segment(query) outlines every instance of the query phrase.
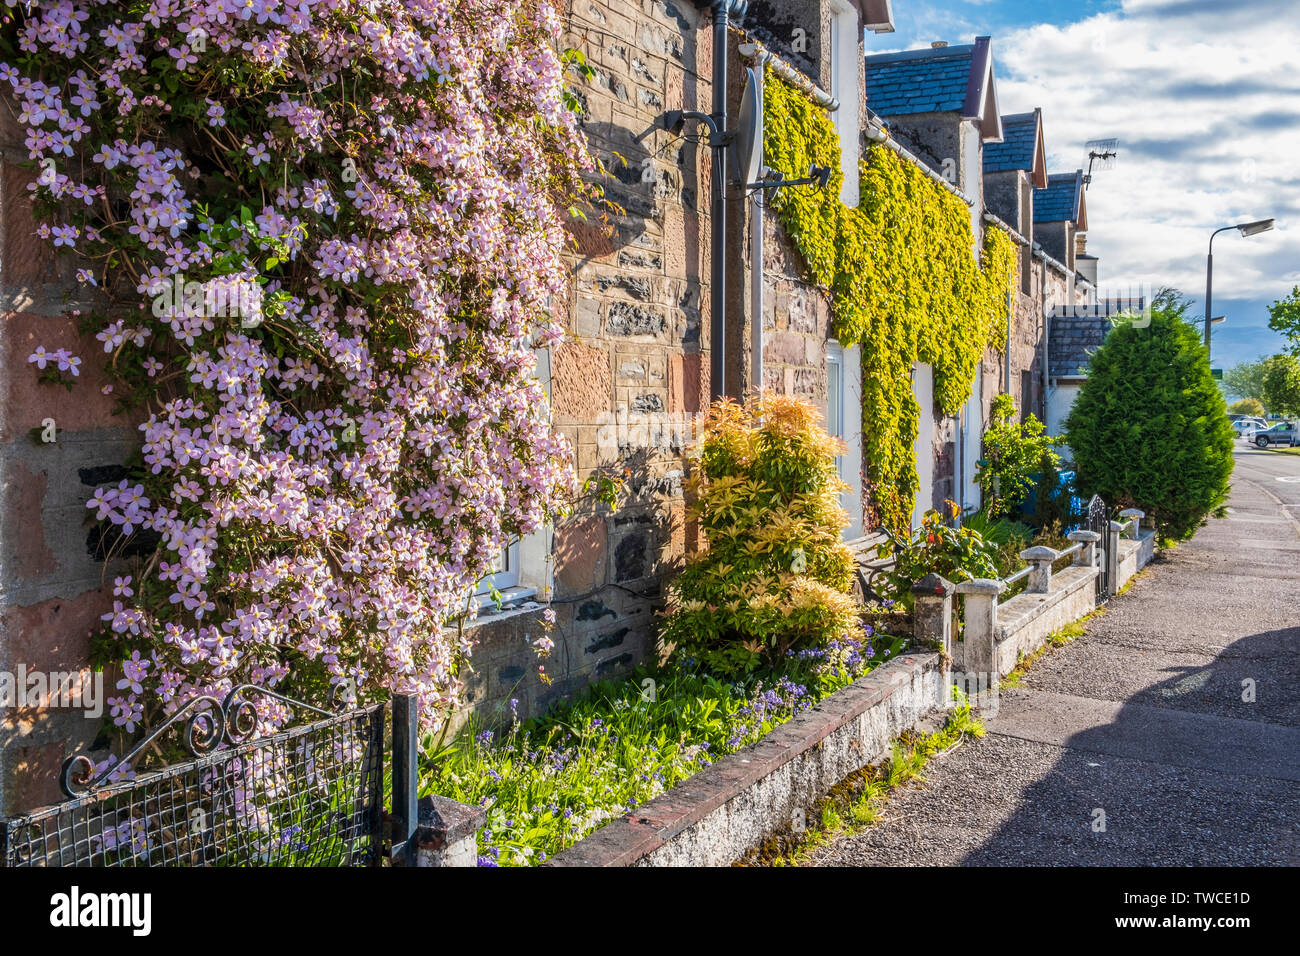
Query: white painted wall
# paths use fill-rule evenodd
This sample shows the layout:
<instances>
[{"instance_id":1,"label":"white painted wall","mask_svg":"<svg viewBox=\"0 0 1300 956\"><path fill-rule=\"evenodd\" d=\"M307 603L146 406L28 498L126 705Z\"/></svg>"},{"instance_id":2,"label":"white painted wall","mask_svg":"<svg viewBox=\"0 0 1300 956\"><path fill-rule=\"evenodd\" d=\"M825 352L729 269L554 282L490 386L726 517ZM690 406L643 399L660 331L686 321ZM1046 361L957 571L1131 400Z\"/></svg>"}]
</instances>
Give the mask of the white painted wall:
<instances>
[{"instance_id":1,"label":"white painted wall","mask_svg":"<svg viewBox=\"0 0 1300 956\"><path fill-rule=\"evenodd\" d=\"M1080 391L1082 382L1059 382L1048 390L1046 405L1046 430L1048 435L1055 437L1063 433L1065 422ZM1066 462L1072 460L1072 455L1068 447L1061 442L1054 447Z\"/></svg>"},{"instance_id":2,"label":"white painted wall","mask_svg":"<svg viewBox=\"0 0 1300 956\"><path fill-rule=\"evenodd\" d=\"M914 366L912 377L913 396L920 408L917 436L914 452L918 479L918 491L912 519L913 529L919 527L924 513L933 507L934 459L934 438L935 432L933 388L933 369L929 364L919 363Z\"/></svg>"}]
</instances>

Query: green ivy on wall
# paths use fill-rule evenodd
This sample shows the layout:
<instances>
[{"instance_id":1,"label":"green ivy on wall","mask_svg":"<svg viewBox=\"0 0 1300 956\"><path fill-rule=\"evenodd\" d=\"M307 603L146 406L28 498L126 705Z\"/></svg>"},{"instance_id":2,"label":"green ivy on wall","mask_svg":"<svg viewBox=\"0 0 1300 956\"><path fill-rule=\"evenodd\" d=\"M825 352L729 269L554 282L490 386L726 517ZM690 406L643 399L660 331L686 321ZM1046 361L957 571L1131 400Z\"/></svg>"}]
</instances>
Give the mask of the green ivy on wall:
<instances>
[{"instance_id":1,"label":"green ivy on wall","mask_svg":"<svg viewBox=\"0 0 1300 956\"><path fill-rule=\"evenodd\" d=\"M814 164L834 170L828 187L781 190L771 199L783 226L804 259L811 278L831 294L834 336L844 345L861 345L863 408L864 476L876 522L898 532L909 526L918 485L913 453L921 410L912 395L911 370L917 361L933 366L935 402L944 413L955 414L969 397L980 358L989 344L1002 348L1006 333L1007 296L1015 276L1015 250L1009 235L997 228L986 229L979 265L971 254L974 243L968 208L959 198L888 147L871 145L861 164L860 206L851 209L841 202L840 146L837 131L825 111L768 69L764 89L764 147L767 166L801 176Z\"/></svg>"}]
</instances>

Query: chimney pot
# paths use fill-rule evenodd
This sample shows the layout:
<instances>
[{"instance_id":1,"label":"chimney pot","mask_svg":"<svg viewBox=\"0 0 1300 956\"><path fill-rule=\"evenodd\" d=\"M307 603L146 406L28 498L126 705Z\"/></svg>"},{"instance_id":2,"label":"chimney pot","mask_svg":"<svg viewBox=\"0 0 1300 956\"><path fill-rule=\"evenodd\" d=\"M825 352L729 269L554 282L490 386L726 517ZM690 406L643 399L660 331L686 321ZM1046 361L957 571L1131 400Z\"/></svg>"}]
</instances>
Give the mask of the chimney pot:
<instances>
[{"instance_id":1,"label":"chimney pot","mask_svg":"<svg viewBox=\"0 0 1300 956\"><path fill-rule=\"evenodd\" d=\"M932 49L939 49L944 48L948 46L948 42L940 40L941 41L932 41L931 46Z\"/></svg>"}]
</instances>

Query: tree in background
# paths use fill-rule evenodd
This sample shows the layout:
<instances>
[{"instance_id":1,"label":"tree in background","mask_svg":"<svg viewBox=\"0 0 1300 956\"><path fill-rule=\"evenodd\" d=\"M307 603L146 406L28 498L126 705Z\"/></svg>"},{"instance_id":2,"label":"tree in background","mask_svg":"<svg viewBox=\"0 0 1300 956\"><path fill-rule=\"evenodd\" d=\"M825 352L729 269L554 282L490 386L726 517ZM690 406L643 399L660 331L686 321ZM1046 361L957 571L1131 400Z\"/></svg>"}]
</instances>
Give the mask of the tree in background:
<instances>
[{"instance_id":1,"label":"tree in background","mask_svg":"<svg viewBox=\"0 0 1300 956\"><path fill-rule=\"evenodd\" d=\"M1131 323L1119 323L1091 359L1088 375L1066 423L1066 440L1076 458L1078 487L1085 497L1097 493L1112 506L1141 508L1154 522L1161 536L1176 539L1189 538L1208 515L1219 511L1226 501L1232 466L1233 432L1227 420L1224 399L1210 371L1208 356L1195 329L1186 322L1187 301L1175 293L1158 297L1152 304L1150 325L1142 329Z\"/></svg>"},{"instance_id":2,"label":"tree in background","mask_svg":"<svg viewBox=\"0 0 1300 956\"><path fill-rule=\"evenodd\" d=\"M1240 362L1225 371L1222 382L1227 393L1242 399L1251 398L1262 400L1264 365L1263 361Z\"/></svg>"},{"instance_id":3,"label":"tree in background","mask_svg":"<svg viewBox=\"0 0 1300 956\"><path fill-rule=\"evenodd\" d=\"M1278 354L1264 361L1263 398L1265 405L1276 413L1288 416L1300 415L1300 360L1289 354Z\"/></svg>"},{"instance_id":4,"label":"tree in background","mask_svg":"<svg viewBox=\"0 0 1300 956\"><path fill-rule=\"evenodd\" d=\"M1266 408L1258 398L1244 398L1232 403L1227 407L1227 411L1231 414L1237 414L1258 417L1263 417L1266 413Z\"/></svg>"},{"instance_id":5,"label":"tree in background","mask_svg":"<svg viewBox=\"0 0 1300 956\"><path fill-rule=\"evenodd\" d=\"M1270 315L1269 328L1285 336L1289 341L1289 349L1292 355L1300 357L1300 287L1295 287L1290 295L1273 303L1269 308Z\"/></svg>"},{"instance_id":6,"label":"tree in background","mask_svg":"<svg viewBox=\"0 0 1300 956\"><path fill-rule=\"evenodd\" d=\"M1046 458L1054 466L1059 464L1059 458L1051 449L1051 439L1043 434L1045 426L1031 413L1023 423L1016 420L1016 411L1013 398L1007 393L996 395L992 402L989 423L983 437L983 456L974 479L982 490L985 507L990 517L1006 516L1033 490L1035 482L1034 474Z\"/></svg>"}]
</instances>

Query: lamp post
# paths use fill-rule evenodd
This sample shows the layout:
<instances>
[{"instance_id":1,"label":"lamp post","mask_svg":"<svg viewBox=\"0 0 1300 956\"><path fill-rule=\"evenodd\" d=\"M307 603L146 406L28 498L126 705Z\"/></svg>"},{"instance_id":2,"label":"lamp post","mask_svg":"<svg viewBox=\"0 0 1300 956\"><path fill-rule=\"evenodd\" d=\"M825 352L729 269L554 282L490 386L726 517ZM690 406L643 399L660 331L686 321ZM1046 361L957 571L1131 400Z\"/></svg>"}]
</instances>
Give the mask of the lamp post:
<instances>
[{"instance_id":1,"label":"lamp post","mask_svg":"<svg viewBox=\"0 0 1300 956\"><path fill-rule=\"evenodd\" d=\"M1274 218L1261 220L1222 227L1213 232L1210 239L1207 257L1207 281L1205 302L1204 343L1207 350L1207 359L1210 352L1211 346L1212 305L1212 252L1214 237L1225 231L1236 229L1244 236L1249 237L1271 230L1274 226Z\"/></svg>"}]
</instances>

